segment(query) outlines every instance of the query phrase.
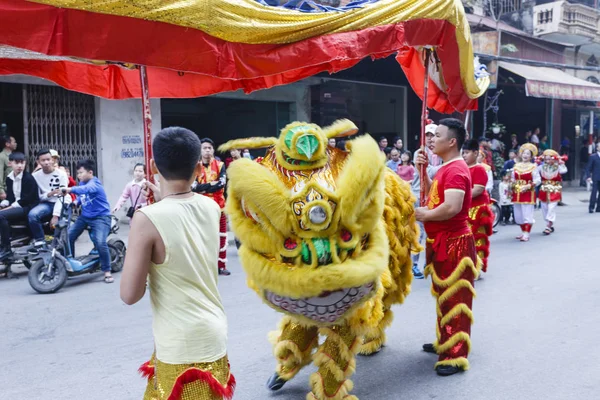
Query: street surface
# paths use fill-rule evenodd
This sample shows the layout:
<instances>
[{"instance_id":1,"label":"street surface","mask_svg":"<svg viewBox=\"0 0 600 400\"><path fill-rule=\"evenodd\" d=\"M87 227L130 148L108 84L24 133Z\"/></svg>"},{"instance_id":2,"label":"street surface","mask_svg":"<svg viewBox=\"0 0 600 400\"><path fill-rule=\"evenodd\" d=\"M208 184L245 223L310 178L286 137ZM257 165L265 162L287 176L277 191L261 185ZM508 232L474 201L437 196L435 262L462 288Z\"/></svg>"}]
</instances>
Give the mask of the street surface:
<instances>
[{"instance_id":1,"label":"street surface","mask_svg":"<svg viewBox=\"0 0 600 400\"><path fill-rule=\"evenodd\" d=\"M474 303L475 324L472 331L471 371L450 377L438 377L433 370L435 356L422 352L421 345L434 339L435 306L426 280L414 281L412 293L404 305L395 307L395 319L388 333L388 346L377 356L358 359L354 393L362 400L457 399L505 400L598 399L600 391L600 312L599 266L600 214L587 214L586 192L573 191L564 195L567 206L558 208L557 232L549 237L542 237L543 223L540 211L536 211L536 224L529 244L515 241L517 226L499 227L500 232L493 236L489 272L476 286L478 295ZM136 306L125 306L119 299L119 274L112 285L103 284L101 274L72 278L60 292L52 295L38 295L29 287L26 270L20 269L19 280L0 279L0 336L0 399L5 400L133 400L142 398L146 382L137 374L137 369L152 353L151 311L147 296ZM238 383L235 400L303 400L309 389L308 376L315 368L309 366L279 392L270 394L264 386L275 365L266 333L275 328L280 316L262 303L247 287L235 248L230 246L228 257L232 276L220 278L220 287L229 320L229 352L232 369ZM120 233L126 235L126 226Z\"/></svg>"}]
</instances>

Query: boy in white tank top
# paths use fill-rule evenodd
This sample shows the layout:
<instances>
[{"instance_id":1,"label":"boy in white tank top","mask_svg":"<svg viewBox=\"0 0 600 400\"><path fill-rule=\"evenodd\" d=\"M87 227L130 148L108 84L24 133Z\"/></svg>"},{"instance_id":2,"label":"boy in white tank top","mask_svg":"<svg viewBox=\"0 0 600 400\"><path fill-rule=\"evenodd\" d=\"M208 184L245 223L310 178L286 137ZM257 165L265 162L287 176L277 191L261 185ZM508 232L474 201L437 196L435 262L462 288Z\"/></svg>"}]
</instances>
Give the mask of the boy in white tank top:
<instances>
[{"instance_id":1,"label":"boy in white tank top","mask_svg":"<svg viewBox=\"0 0 600 400\"><path fill-rule=\"evenodd\" d=\"M153 330L155 345L155 355L139 369L149 379L144 400L213 400L232 399L236 379L230 373L226 351L227 321L217 286L220 208L212 199L191 193L191 185L200 168L200 141L194 133L184 128L165 128L153 140L154 158L151 162L151 173L160 175L160 191L154 193L156 198L161 200L136 212L132 220L127 253L121 281L121 299L130 306L143 298L148 281L153 315Z\"/></svg>"}]
</instances>

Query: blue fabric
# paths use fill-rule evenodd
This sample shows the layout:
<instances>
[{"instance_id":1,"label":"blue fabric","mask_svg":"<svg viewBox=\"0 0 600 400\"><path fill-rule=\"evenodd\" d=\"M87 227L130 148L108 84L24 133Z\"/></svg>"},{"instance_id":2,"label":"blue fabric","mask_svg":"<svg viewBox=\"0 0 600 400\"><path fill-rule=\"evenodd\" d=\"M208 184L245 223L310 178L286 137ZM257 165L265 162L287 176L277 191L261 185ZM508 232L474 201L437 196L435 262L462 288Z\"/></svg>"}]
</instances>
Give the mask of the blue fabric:
<instances>
[{"instance_id":1,"label":"blue fabric","mask_svg":"<svg viewBox=\"0 0 600 400\"><path fill-rule=\"evenodd\" d=\"M89 234L90 238L94 244L100 258L101 268L103 272L108 272L111 270L110 255L109 249L107 243L107 238L109 234L111 225L111 216L100 216L92 218L88 218L82 215L75 222L69 229L69 234L71 250L73 257L75 254L75 242L85 229L89 226L91 230Z\"/></svg>"},{"instance_id":2,"label":"blue fabric","mask_svg":"<svg viewBox=\"0 0 600 400\"><path fill-rule=\"evenodd\" d=\"M79 186L73 187L70 192L78 196L77 201L82 207L82 216L89 218L92 218L100 216L110 216L111 212L109 204L103 187L99 179L95 177L87 182L80 182Z\"/></svg>"},{"instance_id":3,"label":"blue fabric","mask_svg":"<svg viewBox=\"0 0 600 400\"><path fill-rule=\"evenodd\" d=\"M46 202L41 202L31 210L28 215L29 226L32 233L33 237L36 242L43 241L45 237L42 222L52 216L54 208L54 203Z\"/></svg>"},{"instance_id":4,"label":"blue fabric","mask_svg":"<svg viewBox=\"0 0 600 400\"><path fill-rule=\"evenodd\" d=\"M514 168L515 162L514 160L508 160L504 163L502 172L503 176L508 170L512 170Z\"/></svg>"},{"instance_id":5,"label":"blue fabric","mask_svg":"<svg viewBox=\"0 0 600 400\"><path fill-rule=\"evenodd\" d=\"M600 182L600 153L596 152L590 156L586 170L586 177L591 177L593 182Z\"/></svg>"},{"instance_id":6,"label":"blue fabric","mask_svg":"<svg viewBox=\"0 0 600 400\"><path fill-rule=\"evenodd\" d=\"M401 163L401 160L397 161L398 162L391 160L387 162L386 166L395 172L397 172L398 167Z\"/></svg>"},{"instance_id":7,"label":"blue fabric","mask_svg":"<svg viewBox=\"0 0 600 400\"><path fill-rule=\"evenodd\" d=\"M378 2L380 0L356 0L351 2L344 6L335 7L317 3L311 0L290 0L286 2L283 2L279 0L255 0L259 3L268 6L280 7L303 12L314 12L345 11L363 7L365 5ZM332 5L340 2L331 1ZM325 3L327 2L322 0L321 2Z\"/></svg>"}]
</instances>

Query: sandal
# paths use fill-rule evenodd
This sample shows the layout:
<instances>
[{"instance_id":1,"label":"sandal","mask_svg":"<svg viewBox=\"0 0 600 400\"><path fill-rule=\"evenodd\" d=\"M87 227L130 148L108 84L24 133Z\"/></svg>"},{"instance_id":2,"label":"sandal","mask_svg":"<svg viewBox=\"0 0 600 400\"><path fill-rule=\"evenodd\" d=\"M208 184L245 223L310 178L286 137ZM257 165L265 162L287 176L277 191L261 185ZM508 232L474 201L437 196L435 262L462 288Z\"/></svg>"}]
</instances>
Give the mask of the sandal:
<instances>
[{"instance_id":1,"label":"sandal","mask_svg":"<svg viewBox=\"0 0 600 400\"><path fill-rule=\"evenodd\" d=\"M519 240L522 242L527 242L529 241L529 237L524 236Z\"/></svg>"},{"instance_id":2,"label":"sandal","mask_svg":"<svg viewBox=\"0 0 600 400\"><path fill-rule=\"evenodd\" d=\"M550 235L553 231L553 229L549 227L547 227L543 232L544 235Z\"/></svg>"},{"instance_id":3,"label":"sandal","mask_svg":"<svg viewBox=\"0 0 600 400\"><path fill-rule=\"evenodd\" d=\"M514 239L518 240L522 240L524 236L525 235L521 235L519 236L518 236Z\"/></svg>"},{"instance_id":4,"label":"sandal","mask_svg":"<svg viewBox=\"0 0 600 400\"><path fill-rule=\"evenodd\" d=\"M114 282L114 278L111 276L104 276L104 282L108 284L108 283L112 283Z\"/></svg>"}]
</instances>

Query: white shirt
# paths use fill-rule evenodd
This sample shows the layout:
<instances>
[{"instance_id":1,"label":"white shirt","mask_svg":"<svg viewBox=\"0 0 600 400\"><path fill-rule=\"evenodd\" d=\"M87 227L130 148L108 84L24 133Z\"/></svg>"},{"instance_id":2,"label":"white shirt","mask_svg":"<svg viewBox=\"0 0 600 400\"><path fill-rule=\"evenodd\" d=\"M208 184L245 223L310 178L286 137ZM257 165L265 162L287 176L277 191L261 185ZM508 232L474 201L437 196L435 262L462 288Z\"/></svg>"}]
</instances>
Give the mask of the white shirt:
<instances>
[{"instance_id":1,"label":"white shirt","mask_svg":"<svg viewBox=\"0 0 600 400\"><path fill-rule=\"evenodd\" d=\"M14 171L10 171L12 172L6 177L14 181L13 182L13 191L15 198L15 202L11 205L14 207L21 207L19 203L18 203L20 199L21 195L23 172L22 172L17 176L15 178Z\"/></svg>"},{"instance_id":2,"label":"white shirt","mask_svg":"<svg viewBox=\"0 0 600 400\"><path fill-rule=\"evenodd\" d=\"M486 172L488 178L485 189L491 194L491 193L493 190L494 185L493 174L491 170L487 170Z\"/></svg>"},{"instance_id":3,"label":"white shirt","mask_svg":"<svg viewBox=\"0 0 600 400\"><path fill-rule=\"evenodd\" d=\"M53 216L60 216L62 207L61 201L60 203L57 197L48 197L47 194L52 191L59 188L64 187L64 188L68 187L68 178L65 172L57 168L54 171L48 174L44 173L42 169L35 172L32 175L35 179L38 186L39 201L44 202L54 203ZM68 195L64 197L64 201L67 205L72 202L72 197Z\"/></svg>"},{"instance_id":4,"label":"white shirt","mask_svg":"<svg viewBox=\"0 0 600 400\"><path fill-rule=\"evenodd\" d=\"M500 206L501 205L512 205L512 199L510 195L511 186L510 183L506 183L502 180L499 185Z\"/></svg>"}]
</instances>

